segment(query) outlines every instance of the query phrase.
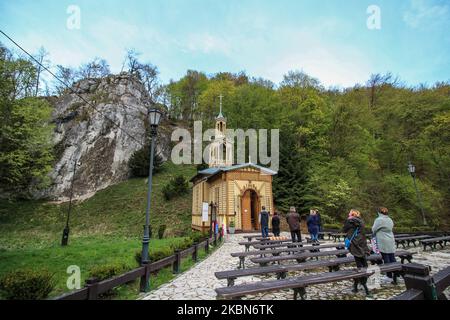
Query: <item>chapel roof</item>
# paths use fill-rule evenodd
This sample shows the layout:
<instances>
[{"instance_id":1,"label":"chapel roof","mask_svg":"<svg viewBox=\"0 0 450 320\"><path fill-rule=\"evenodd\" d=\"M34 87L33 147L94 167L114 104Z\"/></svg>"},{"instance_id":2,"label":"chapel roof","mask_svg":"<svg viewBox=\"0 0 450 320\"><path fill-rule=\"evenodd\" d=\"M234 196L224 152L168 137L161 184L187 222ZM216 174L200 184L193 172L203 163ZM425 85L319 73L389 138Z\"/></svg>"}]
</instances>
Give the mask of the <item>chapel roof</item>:
<instances>
[{"instance_id":1,"label":"chapel roof","mask_svg":"<svg viewBox=\"0 0 450 320\"><path fill-rule=\"evenodd\" d=\"M232 171L243 168L250 167L254 168L259 170L265 174L271 175L275 175L278 173L277 172L259 165L252 163L243 163L245 164L240 164L231 166L223 167L214 167L205 169L198 172L196 176L195 176L189 181L193 182L196 178L203 178L207 180L208 180L217 174L221 172L227 172Z\"/></svg>"}]
</instances>

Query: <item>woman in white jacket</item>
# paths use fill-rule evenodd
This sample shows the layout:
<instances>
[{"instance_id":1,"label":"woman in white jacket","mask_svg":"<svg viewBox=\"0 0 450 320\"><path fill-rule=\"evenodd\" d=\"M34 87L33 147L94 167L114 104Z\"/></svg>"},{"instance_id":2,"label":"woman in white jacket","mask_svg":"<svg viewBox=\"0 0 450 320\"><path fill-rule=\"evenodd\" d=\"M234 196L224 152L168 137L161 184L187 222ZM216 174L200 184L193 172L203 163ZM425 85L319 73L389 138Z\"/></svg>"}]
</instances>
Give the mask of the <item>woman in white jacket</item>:
<instances>
[{"instance_id":1,"label":"woman in white jacket","mask_svg":"<svg viewBox=\"0 0 450 320\"><path fill-rule=\"evenodd\" d=\"M378 216L373 223L372 232L376 239L377 245L382 257L384 263L389 263L396 262L395 255L395 251L396 249L394 236L393 231L394 224L392 219L388 215L388 209L384 207L380 207L378 210ZM392 273L387 273L388 278L393 278ZM395 284L395 277L394 282Z\"/></svg>"}]
</instances>

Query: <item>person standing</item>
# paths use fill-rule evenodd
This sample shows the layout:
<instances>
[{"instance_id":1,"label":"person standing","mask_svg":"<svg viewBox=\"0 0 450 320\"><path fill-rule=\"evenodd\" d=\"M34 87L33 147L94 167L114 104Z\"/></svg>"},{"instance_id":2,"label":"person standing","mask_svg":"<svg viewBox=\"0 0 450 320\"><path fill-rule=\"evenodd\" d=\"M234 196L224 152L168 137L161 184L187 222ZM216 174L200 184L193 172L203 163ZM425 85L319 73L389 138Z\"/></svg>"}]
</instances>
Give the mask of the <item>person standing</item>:
<instances>
[{"instance_id":1,"label":"person standing","mask_svg":"<svg viewBox=\"0 0 450 320\"><path fill-rule=\"evenodd\" d=\"M372 231L373 235L376 239L377 246L382 256L383 263L391 263L396 262L395 255L396 248L395 243L393 231L394 224L392 219L388 216L388 209L384 207L380 207L377 211L378 215L374 222L372 227ZM393 273L387 273L387 278L393 278ZM395 276L392 283L396 285L396 278Z\"/></svg>"},{"instance_id":2,"label":"person standing","mask_svg":"<svg viewBox=\"0 0 450 320\"><path fill-rule=\"evenodd\" d=\"M365 235L364 226L363 219L362 221L360 211L352 209L350 211L348 219L346 220L343 228L343 232L346 233L346 238L351 240L350 245L349 252L353 255L358 269L368 267L367 258L370 252ZM353 291L354 293L358 292L358 282L362 285L365 291L366 295L369 295L370 293L367 287L367 277L362 277L364 278L354 279Z\"/></svg>"},{"instance_id":3,"label":"person standing","mask_svg":"<svg viewBox=\"0 0 450 320\"><path fill-rule=\"evenodd\" d=\"M262 210L259 215L259 220L261 227L262 237L264 238L268 238L269 234L269 213L265 210L265 206L262 206Z\"/></svg>"},{"instance_id":4,"label":"person standing","mask_svg":"<svg viewBox=\"0 0 450 320\"><path fill-rule=\"evenodd\" d=\"M322 222L320 212L316 209L315 209L317 217L318 217L318 230L319 228L318 235L318 239L321 238L319 239L324 239L323 237L323 233L321 236L322 228Z\"/></svg>"},{"instance_id":5,"label":"person standing","mask_svg":"<svg viewBox=\"0 0 450 320\"><path fill-rule=\"evenodd\" d=\"M280 219L277 212L274 212L274 216L272 218L272 231L275 237L279 237L280 235Z\"/></svg>"},{"instance_id":6,"label":"person standing","mask_svg":"<svg viewBox=\"0 0 450 320\"><path fill-rule=\"evenodd\" d=\"M319 221L319 219L315 210L311 210L310 213L310 214L307 219L308 232L310 233L312 243L316 244L317 242L318 244Z\"/></svg>"},{"instance_id":7,"label":"person standing","mask_svg":"<svg viewBox=\"0 0 450 320\"><path fill-rule=\"evenodd\" d=\"M292 242L301 242L300 220L300 216L296 211L295 207L290 207L290 211L287 216L286 219L290 229L291 234Z\"/></svg>"}]
</instances>

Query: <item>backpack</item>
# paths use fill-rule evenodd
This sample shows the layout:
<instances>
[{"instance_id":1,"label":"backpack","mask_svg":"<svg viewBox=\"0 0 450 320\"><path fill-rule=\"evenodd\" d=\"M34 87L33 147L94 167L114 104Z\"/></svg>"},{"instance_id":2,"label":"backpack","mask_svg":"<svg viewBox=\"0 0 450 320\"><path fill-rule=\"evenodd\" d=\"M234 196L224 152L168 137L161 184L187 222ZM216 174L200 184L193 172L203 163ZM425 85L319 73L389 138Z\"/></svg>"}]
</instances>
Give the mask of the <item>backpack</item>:
<instances>
[{"instance_id":1,"label":"backpack","mask_svg":"<svg viewBox=\"0 0 450 320\"><path fill-rule=\"evenodd\" d=\"M357 227L352 235L350 239L346 237L344 240L345 246L346 249L349 250L352 240L356 237L358 233L359 227Z\"/></svg>"}]
</instances>

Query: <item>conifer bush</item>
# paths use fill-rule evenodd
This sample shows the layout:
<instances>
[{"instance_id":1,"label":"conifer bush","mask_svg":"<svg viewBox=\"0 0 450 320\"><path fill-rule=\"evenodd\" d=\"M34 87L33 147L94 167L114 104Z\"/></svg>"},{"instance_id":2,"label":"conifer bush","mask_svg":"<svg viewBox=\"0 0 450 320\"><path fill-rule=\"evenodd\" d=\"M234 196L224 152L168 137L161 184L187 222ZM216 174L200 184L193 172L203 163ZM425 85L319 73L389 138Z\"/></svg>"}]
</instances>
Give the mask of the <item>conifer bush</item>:
<instances>
[{"instance_id":1,"label":"conifer bush","mask_svg":"<svg viewBox=\"0 0 450 320\"><path fill-rule=\"evenodd\" d=\"M46 270L37 271L28 269L24 269L11 272L3 276L0 280L0 288L1 294L5 299L12 300L39 300L47 298L54 288L55 284L53 277L53 274Z\"/></svg>"}]
</instances>

